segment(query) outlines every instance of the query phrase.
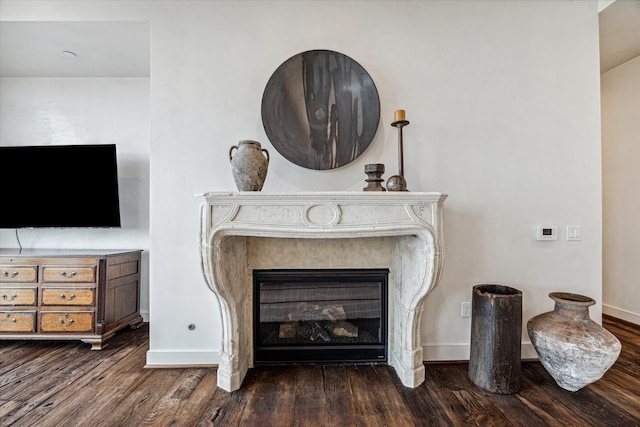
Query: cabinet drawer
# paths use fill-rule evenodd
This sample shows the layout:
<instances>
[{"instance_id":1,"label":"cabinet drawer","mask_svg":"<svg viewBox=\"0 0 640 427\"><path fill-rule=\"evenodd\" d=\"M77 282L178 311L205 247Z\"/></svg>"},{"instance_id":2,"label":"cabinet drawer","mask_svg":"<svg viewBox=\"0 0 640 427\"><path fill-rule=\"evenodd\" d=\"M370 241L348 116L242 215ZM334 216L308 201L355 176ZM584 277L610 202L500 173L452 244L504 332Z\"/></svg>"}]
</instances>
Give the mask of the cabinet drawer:
<instances>
[{"instance_id":1,"label":"cabinet drawer","mask_svg":"<svg viewBox=\"0 0 640 427\"><path fill-rule=\"evenodd\" d=\"M78 288L44 288L42 291L42 305L64 305L87 306L94 306L94 295L95 293L93 288L88 289Z\"/></svg>"},{"instance_id":2,"label":"cabinet drawer","mask_svg":"<svg viewBox=\"0 0 640 427\"><path fill-rule=\"evenodd\" d=\"M4 306L11 305L15 306L18 305L36 305L36 298L37 292L36 288L16 288L0 287L0 306Z\"/></svg>"},{"instance_id":3,"label":"cabinet drawer","mask_svg":"<svg viewBox=\"0 0 640 427\"><path fill-rule=\"evenodd\" d=\"M35 326L36 312L12 311L0 311L0 333L5 332L35 332Z\"/></svg>"},{"instance_id":4,"label":"cabinet drawer","mask_svg":"<svg viewBox=\"0 0 640 427\"><path fill-rule=\"evenodd\" d=\"M58 311L54 312L42 311L40 314L40 332L93 332L93 325L94 313L85 311L74 311L62 312Z\"/></svg>"},{"instance_id":5,"label":"cabinet drawer","mask_svg":"<svg viewBox=\"0 0 640 427\"><path fill-rule=\"evenodd\" d=\"M94 283L96 280L96 267L90 267L58 266L54 267L46 266L43 269L43 282L77 282Z\"/></svg>"},{"instance_id":6,"label":"cabinet drawer","mask_svg":"<svg viewBox=\"0 0 640 427\"><path fill-rule=\"evenodd\" d=\"M0 265L0 283L33 283L37 282L37 266L20 266L4 265Z\"/></svg>"}]
</instances>

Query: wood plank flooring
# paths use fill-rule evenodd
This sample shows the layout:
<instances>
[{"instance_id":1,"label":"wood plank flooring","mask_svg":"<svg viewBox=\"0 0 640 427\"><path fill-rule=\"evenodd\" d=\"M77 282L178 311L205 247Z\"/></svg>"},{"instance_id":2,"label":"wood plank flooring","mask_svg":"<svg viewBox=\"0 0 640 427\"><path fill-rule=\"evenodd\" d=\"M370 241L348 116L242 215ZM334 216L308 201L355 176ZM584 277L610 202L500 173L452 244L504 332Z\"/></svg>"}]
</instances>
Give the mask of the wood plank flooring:
<instances>
[{"instance_id":1,"label":"wood plank flooring","mask_svg":"<svg viewBox=\"0 0 640 427\"><path fill-rule=\"evenodd\" d=\"M28 341L0 341L0 426L243 426L276 427L299 426L393 426L640 426L640 327L606 316L603 325L620 339L623 345L621 356L602 379L574 393L559 388L539 362L522 362L522 391L512 395L497 395L478 389L467 377L467 364L427 364L426 382L416 389L405 388L391 367L380 365L312 365L261 367L250 370L240 390L230 393L216 388L216 368L144 369L148 346L148 326L119 332L102 351L91 351L89 345L80 342Z\"/></svg>"}]
</instances>

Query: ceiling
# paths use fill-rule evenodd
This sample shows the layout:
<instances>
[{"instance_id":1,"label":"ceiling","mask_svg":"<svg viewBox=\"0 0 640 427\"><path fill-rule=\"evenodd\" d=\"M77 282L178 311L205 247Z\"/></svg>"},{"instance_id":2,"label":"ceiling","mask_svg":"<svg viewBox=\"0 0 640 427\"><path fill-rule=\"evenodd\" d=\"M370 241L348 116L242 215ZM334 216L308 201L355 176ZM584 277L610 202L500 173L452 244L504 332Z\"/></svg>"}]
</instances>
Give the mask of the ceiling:
<instances>
[{"instance_id":1,"label":"ceiling","mask_svg":"<svg viewBox=\"0 0 640 427\"><path fill-rule=\"evenodd\" d=\"M0 25L0 77L150 77L150 27L148 22L78 22L2 21ZM640 55L640 0L600 0L603 5L600 14L600 46L601 74Z\"/></svg>"},{"instance_id":2,"label":"ceiling","mask_svg":"<svg viewBox=\"0 0 640 427\"><path fill-rule=\"evenodd\" d=\"M600 49L600 70L602 74L640 55L640 0L616 0L600 12L599 17Z\"/></svg>"},{"instance_id":3,"label":"ceiling","mask_svg":"<svg viewBox=\"0 0 640 427\"><path fill-rule=\"evenodd\" d=\"M2 21L0 25L0 77L150 77L150 30L148 22L40 22Z\"/></svg>"}]
</instances>

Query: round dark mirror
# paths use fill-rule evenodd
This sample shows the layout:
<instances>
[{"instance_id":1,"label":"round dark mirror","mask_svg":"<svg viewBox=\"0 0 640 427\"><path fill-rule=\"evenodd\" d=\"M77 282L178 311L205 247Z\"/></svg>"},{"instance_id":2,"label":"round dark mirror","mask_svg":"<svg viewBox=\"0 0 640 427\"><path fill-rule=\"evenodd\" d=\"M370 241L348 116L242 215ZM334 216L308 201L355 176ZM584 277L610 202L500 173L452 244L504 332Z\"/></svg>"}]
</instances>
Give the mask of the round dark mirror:
<instances>
[{"instance_id":1,"label":"round dark mirror","mask_svg":"<svg viewBox=\"0 0 640 427\"><path fill-rule=\"evenodd\" d=\"M277 151L288 160L300 166L310 169L321 170L338 168L352 162L368 148L378 128L380 116L379 96L373 80L363 67L348 56L329 50L312 50L297 54L280 65L270 78L264 91L261 108L263 125L267 136Z\"/></svg>"}]
</instances>

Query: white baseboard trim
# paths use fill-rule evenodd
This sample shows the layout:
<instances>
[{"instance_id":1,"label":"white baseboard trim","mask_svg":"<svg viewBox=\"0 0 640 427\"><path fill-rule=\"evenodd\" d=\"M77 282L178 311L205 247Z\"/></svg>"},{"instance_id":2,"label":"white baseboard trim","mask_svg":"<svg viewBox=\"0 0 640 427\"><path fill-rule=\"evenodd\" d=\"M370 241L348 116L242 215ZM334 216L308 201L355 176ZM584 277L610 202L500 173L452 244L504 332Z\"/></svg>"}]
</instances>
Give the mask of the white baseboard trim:
<instances>
[{"instance_id":1,"label":"white baseboard trim","mask_svg":"<svg viewBox=\"0 0 640 427\"><path fill-rule=\"evenodd\" d=\"M149 312L142 312L141 310L140 314L143 318L143 322L148 323L150 318L150 316Z\"/></svg>"},{"instance_id":2,"label":"white baseboard trim","mask_svg":"<svg viewBox=\"0 0 640 427\"><path fill-rule=\"evenodd\" d=\"M436 344L423 346L423 358L425 362L439 362L462 361L468 361L470 357L470 344L464 343L460 344ZM530 342L523 342L521 349L521 358L525 360L538 360L538 355L533 346Z\"/></svg>"},{"instance_id":3,"label":"white baseboard trim","mask_svg":"<svg viewBox=\"0 0 640 427\"><path fill-rule=\"evenodd\" d=\"M462 343L460 344L432 344L423 346L423 361L468 361L470 356L470 344L466 343Z\"/></svg>"},{"instance_id":4,"label":"white baseboard trim","mask_svg":"<svg viewBox=\"0 0 640 427\"><path fill-rule=\"evenodd\" d=\"M146 368L203 367L218 366L220 361L220 353L216 351L203 351L195 350L187 351L165 350L149 350L146 355ZM470 353L470 344L444 344L440 345L436 344L423 346L423 360L426 362L437 362L468 361ZM521 356L523 360L538 360L538 355L530 342L522 343Z\"/></svg>"},{"instance_id":5,"label":"white baseboard trim","mask_svg":"<svg viewBox=\"0 0 640 427\"><path fill-rule=\"evenodd\" d=\"M640 314L636 313L609 305L603 304L602 307L602 313L636 324L640 325Z\"/></svg>"},{"instance_id":6,"label":"white baseboard trim","mask_svg":"<svg viewBox=\"0 0 640 427\"><path fill-rule=\"evenodd\" d=\"M152 368L171 367L204 367L217 366L220 361L220 355L218 351L183 350L182 351L170 350L148 350L146 356L146 367Z\"/></svg>"}]
</instances>

